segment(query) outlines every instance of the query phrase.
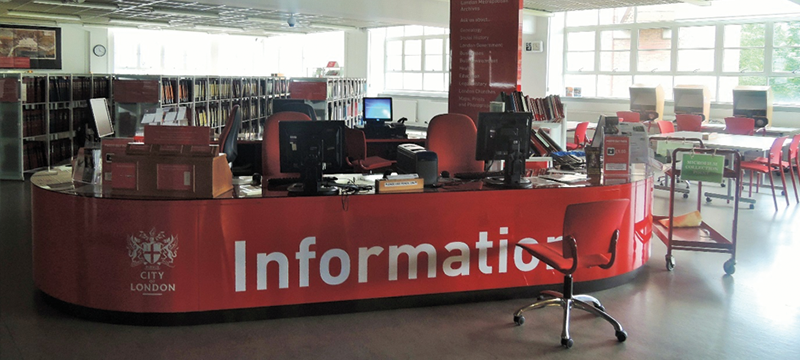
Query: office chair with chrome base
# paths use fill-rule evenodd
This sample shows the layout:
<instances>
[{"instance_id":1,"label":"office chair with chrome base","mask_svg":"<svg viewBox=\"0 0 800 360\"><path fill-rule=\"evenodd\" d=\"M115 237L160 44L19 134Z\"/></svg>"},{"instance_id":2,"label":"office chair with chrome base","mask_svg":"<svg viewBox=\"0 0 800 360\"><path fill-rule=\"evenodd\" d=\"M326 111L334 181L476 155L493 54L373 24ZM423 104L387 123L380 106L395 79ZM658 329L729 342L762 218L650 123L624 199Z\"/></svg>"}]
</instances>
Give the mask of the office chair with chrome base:
<instances>
[{"instance_id":1,"label":"office chair with chrome base","mask_svg":"<svg viewBox=\"0 0 800 360\"><path fill-rule=\"evenodd\" d=\"M237 145L238 134L241 128L242 116L239 105L234 105L230 113L224 128L220 135L218 144L220 153L226 153L226 159L231 167L238 154Z\"/></svg>"},{"instance_id":2,"label":"office chair with chrome base","mask_svg":"<svg viewBox=\"0 0 800 360\"><path fill-rule=\"evenodd\" d=\"M563 293L552 291L543 291L540 296L540 300L530 305L520 308L514 315L514 322L521 326L525 320L522 314L526 311L551 306L561 306L564 312L561 345L569 349L574 343L569 334L570 313L573 307L586 311L602 318L613 325L618 342L623 342L628 338L620 323L608 314L598 299L588 295L573 295L573 275L576 270L597 267L608 269L613 266L616 256L616 246L623 217L629 205L629 199L609 200L569 205L564 216L563 240L559 242L536 244L516 244L518 246L564 275Z\"/></svg>"}]
</instances>

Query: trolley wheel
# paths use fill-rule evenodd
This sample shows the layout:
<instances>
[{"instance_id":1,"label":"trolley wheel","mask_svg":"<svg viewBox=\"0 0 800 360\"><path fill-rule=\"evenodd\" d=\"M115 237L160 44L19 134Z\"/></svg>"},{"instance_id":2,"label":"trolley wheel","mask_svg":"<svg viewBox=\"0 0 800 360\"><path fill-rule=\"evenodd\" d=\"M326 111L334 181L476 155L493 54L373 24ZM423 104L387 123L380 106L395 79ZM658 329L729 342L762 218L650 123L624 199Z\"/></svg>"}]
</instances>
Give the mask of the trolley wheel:
<instances>
[{"instance_id":1,"label":"trolley wheel","mask_svg":"<svg viewBox=\"0 0 800 360\"><path fill-rule=\"evenodd\" d=\"M711 203L712 199L713 198L707 197L706 196L706 201L707 203Z\"/></svg>"},{"instance_id":2,"label":"trolley wheel","mask_svg":"<svg viewBox=\"0 0 800 360\"><path fill-rule=\"evenodd\" d=\"M749 209L754 209L754 204L750 204L749 207Z\"/></svg>"},{"instance_id":3,"label":"trolley wheel","mask_svg":"<svg viewBox=\"0 0 800 360\"><path fill-rule=\"evenodd\" d=\"M735 270L735 260L733 259L729 259L723 264L723 268L726 274L730 275L734 274Z\"/></svg>"},{"instance_id":4,"label":"trolley wheel","mask_svg":"<svg viewBox=\"0 0 800 360\"><path fill-rule=\"evenodd\" d=\"M666 264L666 268L668 271L672 271L674 269L675 265L675 260L674 256L668 255L665 256Z\"/></svg>"},{"instance_id":5,"label":"trolley wheel","mask_svg":"<svg viewBox=\"0 0 800 360\"><path fill-rule=\"evenodd\" d=\"M563 339L562 337L561 341L561 345L568 349L572 347L574 343L572 339L571 338Z\"/></svg>"},{"instance_id":6,"label":"trolley wheel","mask_svg":"<svg viewBox=\"0 0 800 360\"><path fill-rule=\"evenodd\" d=\"M785 190L782 190L781 193L782 196L785 196L786 194Z\"/></svg>"},{"instance_id":7,"label":"trolley wheel","mask_svg":"<svg viewBox=\"0 0 800 360\"><path fill-rule=\"evenodd\" d=\"M514 323L519 326L523 325L525 321L525 320L524 316L516 316L515 314L514 319Z\"/></svg>"},{"instance_id":8,"label":"trolley wheel","mask_svg":"<svg viewBox=\"0 0 800 360\"><path fill-rule=\"evenodd\" d=\"M615 336L616 336L619 342L624 342L627 338L627 332L623 330L621 330L615 332Z\"/></svg>"},{"instance_id":9,"label":"trolley wheel","mask_svg":"<svg viewBox=\"0 0 800 360\"><path fill-rule=\"evenodd\" d=\"M689 194L688 193L684 193L683 196L684 199L688 199L689 198Z\"/></svg>"}]
</instances>

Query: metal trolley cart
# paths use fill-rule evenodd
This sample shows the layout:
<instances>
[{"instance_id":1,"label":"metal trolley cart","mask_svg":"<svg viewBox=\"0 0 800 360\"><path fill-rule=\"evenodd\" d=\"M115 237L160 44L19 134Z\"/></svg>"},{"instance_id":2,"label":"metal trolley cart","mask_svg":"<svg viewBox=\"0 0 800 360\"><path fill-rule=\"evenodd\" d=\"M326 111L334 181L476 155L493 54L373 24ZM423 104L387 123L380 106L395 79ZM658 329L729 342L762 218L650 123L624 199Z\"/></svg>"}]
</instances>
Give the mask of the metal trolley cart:
<instances>
[{"instance_id":1,"label":"metal trolley cart","mask_svg":"<svg viewBox=\"0 0 800 360\"><path fill-rule=\"evenodd\" d=\"M653 143L657 143L662 141L675 142L680 142L686 145L697 144L697 147L704 148L703 140L696 138L662 136L653 136L648 138L651 143L651 148ZM665 181L661 182L657 181L657 185L653 185L655 189L668 191L681 193L684 199L688 199L690 191L688 181L685 183L687 184L686 189L680 189L669 186L666 186L666 178L671 177L672 169L676 168L674 162L669 169L665 171L664 177ZM697 191L701 191L701 186L700 184Z\"/></svg>"},{"instance_id":2,"label":"metal trolley cart","mask_svg":"<svg viewBox=\"0 0 800 360\"><path fill-rule=\"evenodd\" d=\"M667 253L665 257L667 270L672 271L675 265L674 250L698 251L722 253L730 253L732 257L723 264L723 268L726 274L733 274L735 270L736 243L738 219L738 211L742 178L741 163L741 156L738 151L695 148L681 148L673 150L672 166L674 170L678 153L712 154L729 156L732 160L730 168L724 168L723 178L735 180L732 234L730 241L703 221L698 227L674 227L674 203L676 178L681 171L672 171L671 178L669 210L669 216L654 216L653 231L667 246ZM703 192L698 188L697 210L700 211ZM661 224L660 219L668 219L668 228Z\"/></svg>"}]
</instances>

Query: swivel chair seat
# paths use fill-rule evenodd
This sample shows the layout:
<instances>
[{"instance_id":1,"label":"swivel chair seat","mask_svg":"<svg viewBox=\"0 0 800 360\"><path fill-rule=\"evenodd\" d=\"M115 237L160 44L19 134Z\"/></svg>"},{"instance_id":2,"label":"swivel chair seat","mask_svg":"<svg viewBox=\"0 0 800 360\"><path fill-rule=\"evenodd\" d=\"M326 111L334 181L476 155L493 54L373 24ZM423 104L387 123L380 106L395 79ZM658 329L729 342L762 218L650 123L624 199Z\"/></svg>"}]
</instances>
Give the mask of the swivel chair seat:
<instances>
[{"instance_id":1,"label":"swivel chair seat","mask_svg":"<svg viewBox=\"0 0 800 360\"><path fill-rule=\"evenodd\" d=\"M598 299L588 295L573 295L573 273L580 269L595 267L608 269L613 266L616 256L616 248L623 217L629 205L629 199L609 200L569 205L564 216L563 240L559 242L536 244L528 244L516 243L522 249L564 274L563 293L552 291L543 291L537 302L519 309L514 315L514 322L520 326L526 321L522 314L526 311L551 306L561 306L564 312L561 339L562 346L569 348L574 344L569 332L571 308L580 309L602 318L610 323L614 328L616 337L619 342L624 342L628 336L619 322L609 315Z\"/></svg>"}]
</instances>

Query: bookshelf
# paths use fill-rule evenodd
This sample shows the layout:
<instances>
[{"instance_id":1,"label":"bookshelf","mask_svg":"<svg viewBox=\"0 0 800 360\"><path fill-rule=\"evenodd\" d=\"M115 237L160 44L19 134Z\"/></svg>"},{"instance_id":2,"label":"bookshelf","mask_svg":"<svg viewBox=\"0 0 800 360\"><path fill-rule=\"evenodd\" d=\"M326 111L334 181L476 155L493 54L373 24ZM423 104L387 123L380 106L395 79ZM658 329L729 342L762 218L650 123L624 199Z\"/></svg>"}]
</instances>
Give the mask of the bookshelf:
<instances>
[{"instance_id":1,"label":"bookshelf","mask_svg":"<svg viewBox=\"0 0 800 360\"><path fill-rule=\"evenodd\" d=\"M329 78L292 78L290 86L291 98L308 100L314 109L318 120L344 120L349 127L354 127L362 120L362 107L363 99L366 94L366 78L347 78L331 77Z\"/></svg>"},{"instance_id":2,"label":"bookshelf","mask_svg":"<svg viewBox=\"0 0 800 360\"><path fill-rule=\"evenodd\" d=\"M144 114L153 113L160 108L164 113L176 111L178 107L185 107L191 116L191 126L210 126L215 134L220 133L234 105L239 105L243 116L241 133L257 135L261 133L266 117L271 114L272 99L288 97L289 80L284 77L236 77L204 76L116 75L114 81L115 123L119 137L131 137L144 130L141 121Z\"/></svg>"},{"instance_id":3,"label":"bookshelf","mask_svg":"<svg viewBox=\"0 0 800 360\"><path fill-rule=\"evenodd\" d=\"M83 75L63 74L54 75L43 73L6 73L0 75L0 136L0 179L15 180L23 180L25 172L57 164L69 160L77 151L77 129L91 120L91 113L88 107L88 99L95 97L108 97L110 93L110 75L88 74Z\"/></svg>"}]
</instances>

